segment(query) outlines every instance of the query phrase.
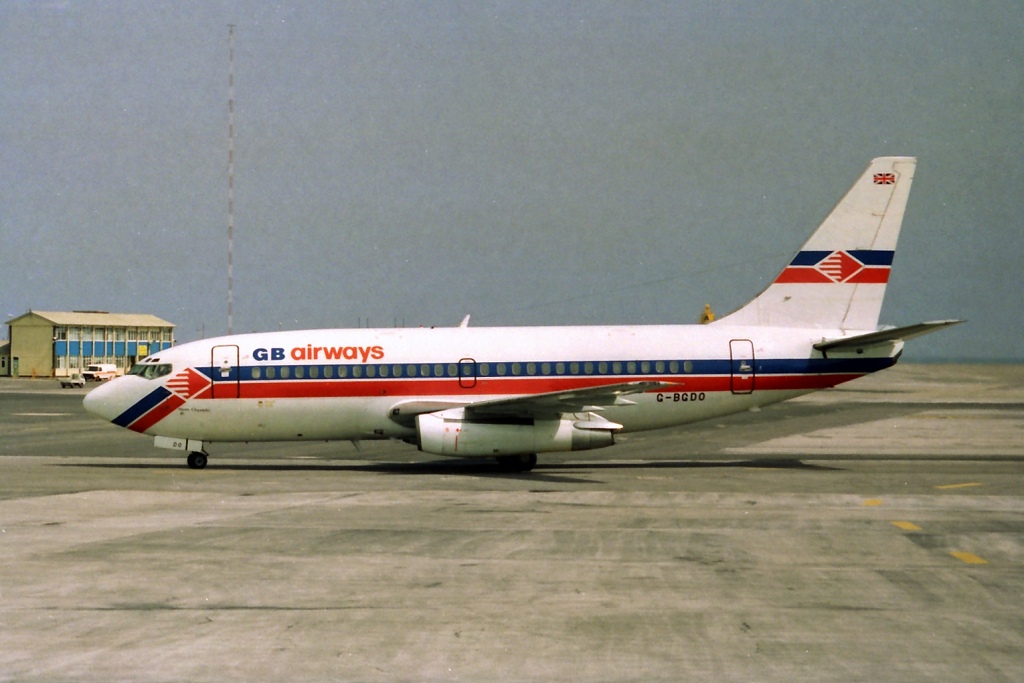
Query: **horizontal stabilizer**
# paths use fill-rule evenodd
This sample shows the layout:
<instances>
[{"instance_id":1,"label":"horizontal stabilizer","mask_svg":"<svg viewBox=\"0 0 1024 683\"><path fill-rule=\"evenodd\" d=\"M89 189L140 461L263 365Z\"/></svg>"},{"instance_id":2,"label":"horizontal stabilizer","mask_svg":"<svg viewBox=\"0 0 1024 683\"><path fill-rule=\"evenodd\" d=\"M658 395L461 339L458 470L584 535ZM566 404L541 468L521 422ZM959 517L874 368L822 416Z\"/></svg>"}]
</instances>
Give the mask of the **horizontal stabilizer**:
<instances>
[{"instance_id":1,"label":"horizontal stabilizer","mask_svg":"<svg viewBox=\"0 0 1024 683\"><path fill-rule=\"evenodd\" d=\"M954 325L964 322L963 320L946 320L942 321L930 321L908 326L888 329L850 337L824 341L814 344L814 348L825 353L832 351L851 351L862 350L874 346L899 341L905 341Z\"/></svg>"}]
</instances>

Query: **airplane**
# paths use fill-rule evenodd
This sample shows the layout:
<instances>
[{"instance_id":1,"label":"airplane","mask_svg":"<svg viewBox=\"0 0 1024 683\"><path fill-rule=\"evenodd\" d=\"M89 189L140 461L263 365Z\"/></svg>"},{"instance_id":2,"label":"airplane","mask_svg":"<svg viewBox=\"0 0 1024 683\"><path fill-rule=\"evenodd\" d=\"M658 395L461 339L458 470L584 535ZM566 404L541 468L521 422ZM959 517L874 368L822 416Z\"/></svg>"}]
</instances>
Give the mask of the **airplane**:
<instances>
[{"instance_id":1,"label":"airplane","mask_svg":"<svg viewBox=\"0 0 1024 683\"><path fill-rule=\"evenodd\" d=\"M189 468L205 468L210 444L233 442L403 440L427 454L468 458L493 457L506 471L530 471L540 454L611 447L619 434L671 427L757 408L843 383L895 365L907 340L962 322L942 319L901 327L879 327L878 320L916 164L914 157L877 157L772 283L745 306L708 324L522 327L470 327L466 318L459 327L307 330L233 335L181 344L144 358L125 374L88 393L83 404L88 411L133 431L153 436L155 446L185 451Z\"/></svg>"}]
</instances>

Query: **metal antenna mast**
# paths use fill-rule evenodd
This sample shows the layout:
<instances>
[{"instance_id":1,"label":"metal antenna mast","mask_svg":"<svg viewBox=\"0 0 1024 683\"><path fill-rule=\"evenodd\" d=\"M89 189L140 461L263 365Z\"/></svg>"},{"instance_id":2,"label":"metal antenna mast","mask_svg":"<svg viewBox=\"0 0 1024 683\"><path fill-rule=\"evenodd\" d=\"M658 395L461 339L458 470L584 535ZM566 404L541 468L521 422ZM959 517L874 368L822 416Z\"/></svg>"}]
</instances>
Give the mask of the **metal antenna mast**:
<instances>
[{"instance_id":1,"label":"metal antenna mast","mask_svg":"<svg viewBox=\"0 0 1024 683\"><path fill-rule=\"evenodd\" d=\"M233 56L234 40L233 33L234 25L228 25L229 31L229 71L228 88L229 92L228 113L228 200L228 294L227 301L228 323L228 334L233 334L233 186L234 164L233 125Z\"/></svg>"}]
</instances>

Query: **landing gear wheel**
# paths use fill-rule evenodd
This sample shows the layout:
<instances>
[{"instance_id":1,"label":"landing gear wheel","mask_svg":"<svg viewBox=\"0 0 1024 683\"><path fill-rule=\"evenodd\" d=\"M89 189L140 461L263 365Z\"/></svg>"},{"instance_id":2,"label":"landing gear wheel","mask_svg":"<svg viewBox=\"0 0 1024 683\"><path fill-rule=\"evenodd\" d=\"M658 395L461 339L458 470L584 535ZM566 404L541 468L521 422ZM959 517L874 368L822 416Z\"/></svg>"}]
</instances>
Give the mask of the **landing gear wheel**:
<instances>
[{"instance_id":1,"label":"landing gear wheel","mask_svg":"<svg viewBox=\"0 0 1024 683\"><path fill-rule=\"evenodd\" d=\"M206 467L207 463L207 458L206 454L199 452L191 452L187 458L188 467L192 469L202 469Z\"/></svg>"},{"instance_id":2,"label":"landing gear wheel","mask_svg":"<svg viewBox=\"0 0 1024 683\"><path fill-rule=\"evenodd\" d=\"M537 454L525 454L523 455L501 456L496 456L497 463L505 470L512 472L526 472L532 470L535 466L537 462Z\"/></svg>"}]
</instances>

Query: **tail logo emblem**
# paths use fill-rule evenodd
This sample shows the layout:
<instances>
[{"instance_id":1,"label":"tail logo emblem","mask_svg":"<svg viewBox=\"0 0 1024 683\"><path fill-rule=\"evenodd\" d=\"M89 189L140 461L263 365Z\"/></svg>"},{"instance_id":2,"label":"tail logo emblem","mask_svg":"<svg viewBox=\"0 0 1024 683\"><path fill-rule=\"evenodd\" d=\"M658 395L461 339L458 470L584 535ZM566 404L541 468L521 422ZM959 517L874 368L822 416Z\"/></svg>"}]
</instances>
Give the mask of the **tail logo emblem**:
<instances>
[{"instance_id":1,"label":"tail logo emblem","mask_svg":"<svg viewBox=\"0 0 1024 683\"><path fill-rule=\"evenodd\" d=\"M873 177L873 182L877 185L888 185L895 184L896 178L894 173L876 173Z\"/></svg>"},{"instance_id":2,"label":"tail logo emblem","mask_svg":"<svg viewBox=\"0 0 1024 683\"><path fill-rule=\"evenodd\" d=\"M825 275L832 281L838 283L844 282L863 269L863 264L849 255L848 253L841 251L836 251L818 263L817 270Z\"/></svg>"}]
</instances>

